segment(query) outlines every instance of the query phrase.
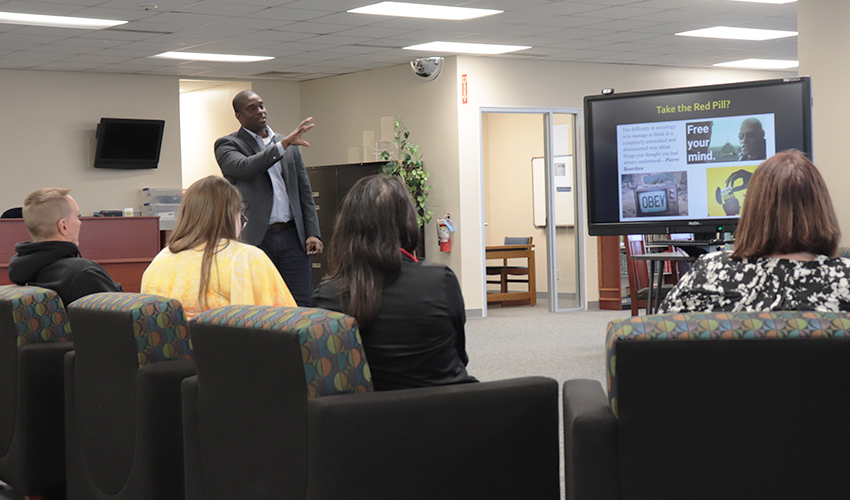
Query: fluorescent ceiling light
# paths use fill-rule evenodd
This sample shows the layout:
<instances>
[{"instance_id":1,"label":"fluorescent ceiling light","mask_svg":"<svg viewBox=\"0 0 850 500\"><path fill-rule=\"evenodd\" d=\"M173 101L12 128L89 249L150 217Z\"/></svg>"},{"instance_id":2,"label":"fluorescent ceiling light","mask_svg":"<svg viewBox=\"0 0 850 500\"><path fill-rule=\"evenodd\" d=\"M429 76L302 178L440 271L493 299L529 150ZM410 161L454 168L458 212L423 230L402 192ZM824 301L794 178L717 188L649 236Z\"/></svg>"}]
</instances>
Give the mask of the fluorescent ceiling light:
<instances>
[{"instance_id":1,"label":"fluorescent ceiling light","mask_svg":"<svg viewBox=\"0 0 850 500\"><path fill-rule=\"evenodd\" d=\"M714 66L721 67L728 67L754 69L787 69L796 68L799 66L799 62L795 60L784 60L762 59L745 59L741 60L714 64Z\"/></svg>"},{"instance_id":2,"label":"fluorescent ceiling light","mask_svg":"<svg viewBox=\"0 0 850 500\"><path fill-rule=\"evenodd\" d=\"M6 24L68 28L89 29L102 29L128 23L128 21L119 20L99 19L75 17L43 15L22 13L0 12L0 23Z\"/></svg>"},{"instance_id":3,"label":"fluorescent ceiling light","mask_svg":"<svg viewBox=\"0 0 850 500\"><path fill-rule=\"evenodd\" d=\"M798 0L730 0L732 1L747 2L756 3L779 4L783 4L795 2Z\"/></svg>"},{"instance_id":4,"label":"fluorescent ceiling light","mask_svg":"<svg viewBox=\"0 0 850 500\"><path fill-rule=\"evenodd\" d=\"M386 1L349 10L348 12L353 13L418 18L452 20L467 20L502 13L502 10L482 9L411 3Z\"/></svg>"},{"instance_id":5,"label":"fluorescent ceiling light","mask_svg":"<svg viewBox=\"0 0 850 500\"><path fill-rule=\"evenodd\" d=\"M677 33L675 35L684 36L715 38L740 40L761 41L796 36L799 34L793 31L786 31L744 28L718 26L715 27Z\"/></svg>"},{"instance_id":6,"label":"fluorescent ceiling light","mask_svg":"<svg viewBox=\"0 0 850 500\"><path fill-rule=\"evenodd\" d=\"M500 54L528 49L532 46L498 45L492 44L464 43L435 41L427 43L404 47L403 48L409 50L417 50L433 52L467 53L468 54Z\"/></svg>"},{"instance_id":7,"label":"fluorescent ceiling light","mask_svg":"<svg viewBox=\"0 0 850 500\"><path fill-rule=\"evenodd\" d=\"M206 53L180 52L165 52L152 56L148 57L153 58L174 59L181 60L210 61L219 62L254 62L274 59L274 57L260 56L251 56L226 54Z\"/></svg>"}]
</instances>

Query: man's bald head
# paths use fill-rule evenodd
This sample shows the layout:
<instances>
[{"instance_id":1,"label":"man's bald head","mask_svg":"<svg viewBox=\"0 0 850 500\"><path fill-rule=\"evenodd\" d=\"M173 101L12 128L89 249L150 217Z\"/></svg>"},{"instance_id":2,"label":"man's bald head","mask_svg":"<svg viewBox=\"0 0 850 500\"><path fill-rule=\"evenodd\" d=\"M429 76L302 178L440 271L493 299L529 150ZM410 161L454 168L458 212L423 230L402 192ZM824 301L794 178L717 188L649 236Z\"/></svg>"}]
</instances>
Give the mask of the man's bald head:
<instances>
[{"instance_id":1,"label":"man's bald head","mask_svg":"<svg viewBox=\"0 0 850 500\"><path fill-rule=\"evenodd\" d=\"M258 95L251 90L244 90L235 95L232 101L232 105L235 113L239 113L243 111L246 105L251 98Z\"/></svg>"}]
</instances>

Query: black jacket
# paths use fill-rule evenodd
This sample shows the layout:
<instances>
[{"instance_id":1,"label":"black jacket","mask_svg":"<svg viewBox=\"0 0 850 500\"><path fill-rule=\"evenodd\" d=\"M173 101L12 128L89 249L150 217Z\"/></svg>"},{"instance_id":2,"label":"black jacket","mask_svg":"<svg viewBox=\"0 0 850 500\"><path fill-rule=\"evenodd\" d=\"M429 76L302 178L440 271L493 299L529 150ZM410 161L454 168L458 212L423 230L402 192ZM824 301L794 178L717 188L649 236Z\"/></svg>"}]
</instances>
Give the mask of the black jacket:
<instances>
[{"instance_id":1,"label":"black jacket","mask_svg":"<svg viewBox=\"0 0 850 500\"><path fill-rule=\"evenodd\" d=\"M467 357L464 331L465 315L463 299L458 281L454 273L444 265L428 263L416 263L404 256L400 276L383 287L381 305L377 315L366 328L361 328L361 338L376 390L390 390L473 382L478 381L466 372ZM342 302L335 279L320 283L313 296L312 306L345 313L346 304Z\"/></svg>"},{"instance_id":2,"label":"black jacket","mask_svg":"<svg viewBox=\"0 0 850 500\"><path fill-rule=\"evenodd\" d=\"M19 285L38 286L56 291L66 306L78 298L97 292L123 292L120 284L113 281L105 269L95 262L80 257L79 249L74 243L62 241L44 241L35 243L29 242L16 243L15 249L18 254L11 258L9 264L9 279Z\"/></svg>"}]
</instances>

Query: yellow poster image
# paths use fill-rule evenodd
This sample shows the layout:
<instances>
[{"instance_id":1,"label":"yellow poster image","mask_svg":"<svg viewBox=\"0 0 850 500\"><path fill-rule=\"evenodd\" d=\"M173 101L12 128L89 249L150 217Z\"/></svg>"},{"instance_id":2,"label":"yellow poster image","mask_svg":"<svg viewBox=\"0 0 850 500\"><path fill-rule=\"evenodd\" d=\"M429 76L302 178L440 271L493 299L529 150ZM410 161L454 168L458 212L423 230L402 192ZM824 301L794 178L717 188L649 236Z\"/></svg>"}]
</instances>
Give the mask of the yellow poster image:
<instances>
[{"instance_id":1,"label":"yellow poster image","mask_svg":"<svg viewBox=\"0 0 850 500\"><path fill-rule=\"evenodd\" d=\"M742 166L706 168L707 186L708 216L713 217L740 216L750 178L759 164Z\"/></svg>"}]
</instances>

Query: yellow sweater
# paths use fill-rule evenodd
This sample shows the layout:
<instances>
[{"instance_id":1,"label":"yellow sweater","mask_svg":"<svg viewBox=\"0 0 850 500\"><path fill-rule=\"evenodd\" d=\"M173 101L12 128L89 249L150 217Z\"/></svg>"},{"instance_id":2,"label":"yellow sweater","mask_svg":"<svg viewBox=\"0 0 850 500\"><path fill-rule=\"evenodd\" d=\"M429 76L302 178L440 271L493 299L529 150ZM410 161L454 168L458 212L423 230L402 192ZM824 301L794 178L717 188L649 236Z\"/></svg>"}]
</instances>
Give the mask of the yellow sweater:
<instances>
[{"instance_id":1,"label":"yellow sweater","mask_svg":"<svg viewBox=\"0 0 850 500\"><path fill-rule=\"evenodd\" d=\"M206 298L206 307L201 308L198 299L203 246L174 254L166 246L154 259L142 277L141 292L178 299L182 304L189 319L205 310L232 304L255 305L272 305L296 307L296 303L277 270L264 252L257 247L239 242L222 240L211 264L209 289Z\"/></svg>"}]
</instances>

